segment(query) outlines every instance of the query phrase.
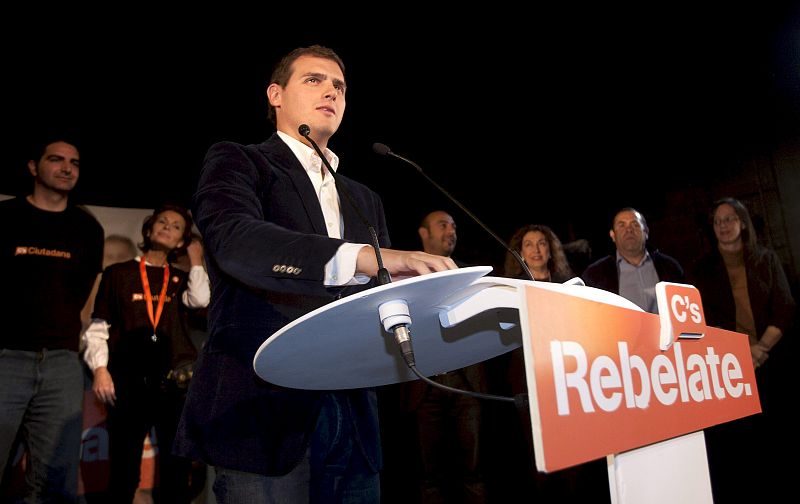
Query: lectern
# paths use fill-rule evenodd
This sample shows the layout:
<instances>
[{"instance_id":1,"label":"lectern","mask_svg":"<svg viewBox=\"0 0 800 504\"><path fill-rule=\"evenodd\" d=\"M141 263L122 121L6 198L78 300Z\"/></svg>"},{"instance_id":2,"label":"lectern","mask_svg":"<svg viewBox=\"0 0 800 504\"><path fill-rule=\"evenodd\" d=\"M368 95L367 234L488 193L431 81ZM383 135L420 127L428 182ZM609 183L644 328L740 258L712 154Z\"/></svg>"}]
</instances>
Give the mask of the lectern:
<instances>
[{"instance_id":1,"label":"lectern","mask_svg":"<svg viewBox=\"0 0 800 504\"><path fill-rule=\"evenodd\" d=\"M613 502L712 502L702 429L761 411L747 336L706 326L699 292L690 285L661 283L657 288L661 315L648 314L621 296L575 283L559 284L487 277L490 267L471 267L417 277L374 288L324 306L287 325L264 342L254 358L255 372L265 380L286 387L327 390L376 386L415 379L415 375L407 369L392 338L381 324L387 310L400 305L408 315L418 370L430 375L461 368L493 357L522 345L524 351L536 464L541 471L549 472L607 456L610 489Z\"/></svg>"}]
</instances>

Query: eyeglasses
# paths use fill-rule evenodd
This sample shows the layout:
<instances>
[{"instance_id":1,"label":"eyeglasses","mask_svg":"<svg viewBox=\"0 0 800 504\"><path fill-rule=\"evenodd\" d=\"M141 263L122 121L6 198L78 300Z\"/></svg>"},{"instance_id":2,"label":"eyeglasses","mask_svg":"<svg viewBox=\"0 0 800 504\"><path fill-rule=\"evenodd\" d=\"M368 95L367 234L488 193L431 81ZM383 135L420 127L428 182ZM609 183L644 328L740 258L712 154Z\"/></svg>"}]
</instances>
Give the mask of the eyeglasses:
<instances>
[{"instance_id":1,"label":"eyeglasses","mask_svg":"<svg viewBox=\"0 0 800 504\"><path fill-rule=\"evenodd\" d=\"M734 215L728 215L728 216L721 218L715 218L713 222L714 226L720 226L723 224L729 225L739 221L739 220L738 216Z\"/></svg>"}]
</instances>

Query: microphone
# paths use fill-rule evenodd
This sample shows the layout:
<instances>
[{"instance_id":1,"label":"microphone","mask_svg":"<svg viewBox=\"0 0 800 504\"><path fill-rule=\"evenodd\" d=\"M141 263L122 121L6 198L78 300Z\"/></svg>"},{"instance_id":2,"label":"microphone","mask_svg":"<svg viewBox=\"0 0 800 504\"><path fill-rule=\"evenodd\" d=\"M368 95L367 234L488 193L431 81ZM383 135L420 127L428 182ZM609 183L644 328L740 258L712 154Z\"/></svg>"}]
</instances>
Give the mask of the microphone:
<instances>
[{"instance_id":1,"label":"microphone","mask_svg":"<svg viewBox=\"0 0 800 504\"><path fill-rule=\"evenodd\" d=\"M338 176L335 172L317 144L310 136L311 130L307 124L301 124L298 129L299 134L308 140L311 145L327 168L329 174L333 177L338 189L344 196L359 218L369 231L372 241L372 246L376 256L378 267L378 273L377 277L378 285L384 285L392 282L391 277L388 271L384 266L380 249L379 241L375 230L356 204L346 187L338 180Z\"/></svg>"},{"instance_id":2,"label":"microphone","mask_svg":"<svg viewBox=\"0 0 800 504\"><path fill-rule=\"evenodd\" d=\"M411 165L429 182L481 227L507 250L515 259L520 265L530 280L535 281L532 274L527 265L517 251L514 250L503 240L490 229L480 220L457 200L447 191L427 175L418 164L410 160L391 151L389 147L381 143L373 143L373 151L382 156L390 156L401 160Z\"/></svg>"},{"instance_id":3,"label":"microphone","mask_svg":"<svg viewBox=\"0 0 800 504\"><path fill-rule=\"evenodd\" d=\"M381 143L373 143L373 151L379 155L395 157L411 165L426 179L455 204L494 238L519 261L523 269L532 281L533 276L525 263L517 252L513 250L500 238L443 188L433 180L414 162L392 152L389 147ZM406 363L416 376L430 386L451 392L469 396L479 399L512 402L522 411L527 411L527 399L523 394L519 394L514 398L476 392L451 387L432 380L421 373L415 366L412 353L410 362L406 358ZM390 310L384 306L380 306L381 318L383 323L387 326L391 323L393 318L385 315L385 311L390 312L398 318L402 316L402 308L392 307L394 311ZM404 334L395 331L396 340L403 350Z\"/></svg>"},{"instance_id":4,"label":"microphone","mask_svg":"<svg viewBox=\"0 0 800 504\"><path fill-rule=\"evenodd\" d=\"M309 141L336 182L337 188L345 197L360 219L369 230L372 240L372 244L378 264L378 285L385 285L391 283L391 277L388 271L384 266L380 250L380 246L376 232L374 228L360 210L344 185L339 183L338 178L328 161L317 144L310 136L310 127L306 124L301 124L298 129L299 133ZM401 351L402 356L407 365L414 366L415 362L408 326L412 323L406 305L404 314L402 306L405 302L398 303L385 303L388 307L385 315L382 307L380 311L382 320L385 324L386 331L392 333Z\"/></svg>"}]
</instances>

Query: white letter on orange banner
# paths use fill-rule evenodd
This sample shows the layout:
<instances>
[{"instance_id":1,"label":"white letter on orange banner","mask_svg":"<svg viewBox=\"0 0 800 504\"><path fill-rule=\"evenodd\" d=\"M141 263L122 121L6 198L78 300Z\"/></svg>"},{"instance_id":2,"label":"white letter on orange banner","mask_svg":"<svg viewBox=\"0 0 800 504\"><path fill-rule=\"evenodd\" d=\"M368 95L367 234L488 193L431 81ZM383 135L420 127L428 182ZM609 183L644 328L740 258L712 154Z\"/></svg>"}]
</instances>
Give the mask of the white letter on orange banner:
<instances>
[{"instance_id":1,"label":"white letter on orange banner","mask_svg":"<svg viewBox=\"0 0 800 504\"><path fill-rule=\"evenodd\" d=\"M595 359L592 365L590 374L591 390L595 401L602 410L609 412L616 410L620 405L622 398L622 392L614 392L607 396L604 393L604 389L611 389L620 388L621 384L620 373L615 363L609 356L601 355Z\"/></svg>"},{"instance_id":2,"label":"white letter on orange banner","mask_svg":"<svg viewBox=\"0 0 800 504\"><path fill-rule=\"evenodd\" d=\"M667 392L662 385L668 385L677 383L676 375L674 367L671 361L664 355L657 355L653 360L651 364L651 379L654 392L658 400L663 404L668 406L673 404L677 398L678 390L671 386ZM663 368L663 372L659 371Z\"/></svg>"},{"instance_id":3,"label":"white letter on orange banner","mask_svg":"<svg viewBox=\"0 0 800 504\"><path fill-rule=\"evenodd\" d=\"M647 367L643 359L637 355L629 356L628 351L628 347L626 342L618 342L618 349L620 357L621 371L626 402L626 406L629 408L637 407L643 409L648 407L651 394L649 376ZM634 369L637 371L641 382L641 390L639 394L635 394L631 370Z\"/></svg>"},{"instance_id":4,"label":"white letter on orange banner","mask_svg":"<svg viewBox=\"0 0 800 504\"><path fill-rule=\"evenodd\" d=\"M585 378L587 370L587 361L585 352L578 342L567 342L551 341L550 344L558 415L569 415L569 401L567 387L574 387L578 392L582 407L585 412L595 412L591 400L588 385ZM567 374L565 370L564 359L564 354L574 357L576 364L575 371Z\"/></svg>"}]
</instances>

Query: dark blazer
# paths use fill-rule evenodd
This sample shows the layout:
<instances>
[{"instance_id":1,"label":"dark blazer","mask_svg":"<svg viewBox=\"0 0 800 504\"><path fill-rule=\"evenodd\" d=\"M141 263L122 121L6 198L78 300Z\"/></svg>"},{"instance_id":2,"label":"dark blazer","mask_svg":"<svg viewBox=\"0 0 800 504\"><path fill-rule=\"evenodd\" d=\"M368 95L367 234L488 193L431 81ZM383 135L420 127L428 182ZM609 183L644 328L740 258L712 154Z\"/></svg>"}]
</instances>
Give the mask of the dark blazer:
<instances>
[{"instance_id":1,"label":"dark blazer","mask_svg":"<svg viewBox=\"0 0 800 504\"><path fill-rule=\"evenodd\" d=\"M175 452L221 467L269 475L286 475L299 461L307 447L309 435L315 427L324 391L291 390L270 384L257 377L252 369L255 352L265 339L292 320L338 298L370 286L327 288L323 285L324 267L344 241L370 244L370 233L344 199L340 197L345 241L328 237L322 211L309 177L289 147L275 134L262 144L245 146L226 142L213 145L208 152L195 197L194 216L203 236L212 291L209 313L209 335L193 377L175 445ZM353 406L358 443L374 470L381 466L375 393L369 389L336 392L348 395ZM339 175L336 189L346 186L358 206L376 230L382 247L390 246L381 200L375 193L358 183Z\"/></svg>"},{"instance_id":2,"label":"dark blazer","mask_svg":"<svg viewBox=\"0 0 800 504\"><path fill-rule=\"evenodd\" d=\"M589 265L581 276L586 285L619 294L619 275L617 267L616 254L611 254ZM660 281L683 283L685 282L685 277L684 270L676 260L669 256L658 251L649 252Z\"/></svg>"},{"instance_id":3,"label":"dark blazer","mask_svg":"<svg viewBox=\"0 0 800 504\"><path fill-rule=\"evenodd\" d=\"M776 326L785 334L792 324L795 306L788 282L779 258L774 251L759 246L753 251L745 249L744 256L748 296L756 327L756 337L760 338L769 325ZM690 279L700 292L707 325L736 331L736 309L727 269L717 248L699 260L692 269Z\"/></svg>"}]
</instances>

